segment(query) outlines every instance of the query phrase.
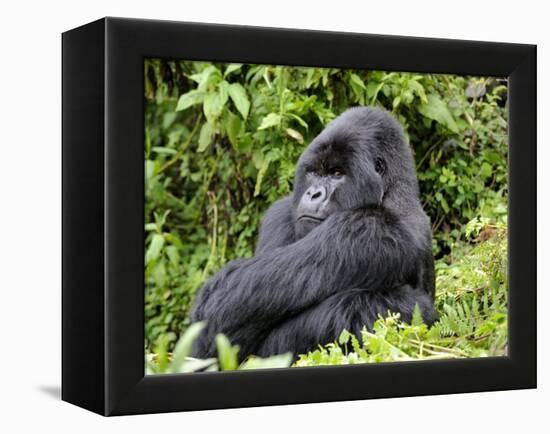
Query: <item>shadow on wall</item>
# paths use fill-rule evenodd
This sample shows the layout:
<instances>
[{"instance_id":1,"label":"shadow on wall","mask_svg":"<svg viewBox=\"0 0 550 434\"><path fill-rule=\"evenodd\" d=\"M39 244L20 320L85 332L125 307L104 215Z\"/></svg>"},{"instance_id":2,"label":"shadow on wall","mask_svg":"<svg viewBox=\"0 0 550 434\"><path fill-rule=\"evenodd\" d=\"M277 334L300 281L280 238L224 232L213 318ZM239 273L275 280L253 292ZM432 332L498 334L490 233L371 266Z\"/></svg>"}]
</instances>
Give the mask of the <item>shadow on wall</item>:
<instances>
[{"instance_id":1,"label":"shadow on wall","mask_svg":"<svg viewBox=\"0 0 550 434\"><path fill-rule=\"evenodd\" d=\"M61 387L57 385L50 385L46 386L42 385L43 386L38 386L38 390L54 399L60 400L61 398Z\"/></svg>"}]
</instances>

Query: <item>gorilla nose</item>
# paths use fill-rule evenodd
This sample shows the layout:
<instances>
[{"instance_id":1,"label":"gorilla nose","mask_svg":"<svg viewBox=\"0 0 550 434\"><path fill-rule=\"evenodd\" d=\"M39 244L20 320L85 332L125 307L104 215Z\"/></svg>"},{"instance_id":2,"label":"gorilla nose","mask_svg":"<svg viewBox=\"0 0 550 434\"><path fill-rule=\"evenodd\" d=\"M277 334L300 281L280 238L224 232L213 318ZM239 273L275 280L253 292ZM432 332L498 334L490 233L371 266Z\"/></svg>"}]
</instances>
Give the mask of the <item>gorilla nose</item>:
<instances>
[{"instance_id":1,"label":"gorilla nose","mask_svg":"<svg viewBox=\"0 0 550 434\"><path fill-rule=\"evenodd\" d=\"M324 202L326 198L327 194L325 187L321 186L312 186L307 189L305 195L307 203L308 202L311 204L316 204Z\"/></svg>"}]
</instances>

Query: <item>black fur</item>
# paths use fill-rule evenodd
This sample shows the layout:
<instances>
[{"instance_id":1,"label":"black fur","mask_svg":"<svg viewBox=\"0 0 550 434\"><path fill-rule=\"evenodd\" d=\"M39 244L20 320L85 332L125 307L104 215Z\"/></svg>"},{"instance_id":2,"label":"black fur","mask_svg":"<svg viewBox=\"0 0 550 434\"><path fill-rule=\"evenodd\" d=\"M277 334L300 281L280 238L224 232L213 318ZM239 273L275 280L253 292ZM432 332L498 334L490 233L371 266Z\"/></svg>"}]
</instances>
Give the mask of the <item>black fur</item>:
<instances>
[{"instance_id":1,"label":"black fur","mask_svg":"<svg viewBox=\"0 0 550 434\"><path fill-rule=\"evenodd\" d=\"M415 304L419 305L425 321L430 324L437 318L433 305L434 289L434 272L429 221L421 206L413 158L400 126L388 112L370 107L356 107L348 110L328 125L305 150L298 163L293 194L276 202L263 217L255 257L232 261L206 283L197 296L191 317L192 321L207 320L207 327L194 345L193 355L197 357L209 357L215 354L214 336L218 333L225 333L232 343L240 345L240 360L251 354L265 356L289 351L296 355L337 339L344 328L357 334L363 326L371 328L378 315L398 311L404 320L410 321ZM301 218L304 196L312 185L324 186L327 198L323 203L312 207L307 200L305 207L323 218L321 222Z\"/></svg>"}]
</instances>

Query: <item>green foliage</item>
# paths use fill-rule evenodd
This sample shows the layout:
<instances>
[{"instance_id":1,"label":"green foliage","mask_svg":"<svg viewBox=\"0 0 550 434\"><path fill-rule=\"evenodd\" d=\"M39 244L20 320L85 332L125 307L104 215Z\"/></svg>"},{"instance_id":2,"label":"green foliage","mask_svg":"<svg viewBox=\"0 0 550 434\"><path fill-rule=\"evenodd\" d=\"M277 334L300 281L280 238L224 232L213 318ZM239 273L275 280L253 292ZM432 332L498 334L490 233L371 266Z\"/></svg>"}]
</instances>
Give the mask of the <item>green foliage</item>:
<instances>
[{"instance_id":1,"label":"green foliage","mask_svg":"<svg viewBox=\"0 0 550 434\"><path fill-rule=\"evenodd\" d=\"M274 368L286 368L290 366L292 361L292 354L286 353L264 358L251 356L239 365L237 357L239 350L239 346L232 346L227 337L222 334L216 335L216 341L218 352L218 358L198 359L189 356L194 341L205 326L205 322L200 322L191 325L177 342L172 353L167 352L166 343L156 347L155 353L145 354L146 374L181 373L187 373L201 371L219 371Z\"/></svg>"},{"instance_id":2,"label":"green foliage","mask_svg":"<svg viewBox=\"0 0 550 434\"><path fill-rule=\"evenodd\" d=\"M471 232L466 233L464 225L477 218L481 227L506 223L507 186L506 181L507 140L506 87L493 79L410 73L210 63L148 59L144 63L145 85L145 224L146 238L145 277L145 350L168 354L189 326L188 313L196 292L206 280L229 260L252 255L261 216L274 201L292 191L295 164L303 150L331 119L352 105L369 104L382 106L393 112L405 129L415 155L424 208L432 220L434 235L434 253L441 264L453 265L454 258L472 243ZM167 367L168 359L161 356L159 371ZM440 284L437 291L443 294L448 290Z\"/></svg>"},{"instance_id":3,"label":"green foliage","mask_svg":"<svg viewBox=\"0 0 550 434\"><path fill-rule=\"evenodd\" d=\"M342 331L337 341L321 346L316 350L300 356L293 366L337 365L397 361L496 356L507 355L507 249L506 230L503 224L480 226L478 221L468 224L470 236L476 237L473 246L463 242L454 249L456 256L450 263L449 258L439 260L436 265L438 291L436 297L436 307L440 315L439 321L429 328L423 322L420 310L416 306L410 325L401 321L398 314L389 312L375 323L372 331L362 330L360 339L346 330ZM146 355L148 373L182 373L198 371L275 368L289 367L293 359L290 353L273 356L268 358L250 357L239 366L237 358L239 347L233 346L225 336L220 334L215 337L219 358L195 359L188 357L192 345L205 323L197 323L190 326L177 343L172 355L168 353L164 343L155 349L155 354Z\"/></svg>"},{"instance_id":4,"label":"green foliage","mask_svg":"<svg viewBox=\"0 0 550 434\"><path fill-rule=\"evenodd\" d=\"M436 263L437 280L436 307L441 317L430 329L423 323L420 311L416 310L410 325L400 321L398 314L389 313L387 317L381 318L375 323L371 332L364 329L361 333L361 344L356 337L344 330L337 342L331 343L300 357L295 366L332 365L428 359L496 356L507 355L507 251L506 232L503 226L494 227L485 227L484 231L491 231L491 238L475 245L457 249L457 256L450 265L447 260L441 260ZM483 236L487 236L480 232L476 236Z\"/></svg>"}]
</instances>

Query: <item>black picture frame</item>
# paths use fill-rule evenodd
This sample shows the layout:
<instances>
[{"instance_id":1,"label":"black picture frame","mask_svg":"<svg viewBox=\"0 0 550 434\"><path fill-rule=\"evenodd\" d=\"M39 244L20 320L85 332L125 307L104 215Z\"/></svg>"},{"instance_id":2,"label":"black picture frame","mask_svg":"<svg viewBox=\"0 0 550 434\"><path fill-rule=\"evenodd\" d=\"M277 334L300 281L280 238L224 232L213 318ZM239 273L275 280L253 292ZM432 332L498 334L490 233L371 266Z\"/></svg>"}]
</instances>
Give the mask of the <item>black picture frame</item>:
<instances>
[{"instance_id":1,"label":"black picture frame","mask_svg":"<svg viewBox=\"0 0 550 434\"><path fill-rule=\"evenodd\" d=\"M105 18L62 34L62 135L63 139L62 218L62 399L103 415L114 415L437 394L536 388L536 45L433 39L112 18ZM234 62L481 75L509 78L509 334L508 357L374 364L310 368L144 376L144 176L143 61L145 57Z\"/></svg>"}]
</instances>

